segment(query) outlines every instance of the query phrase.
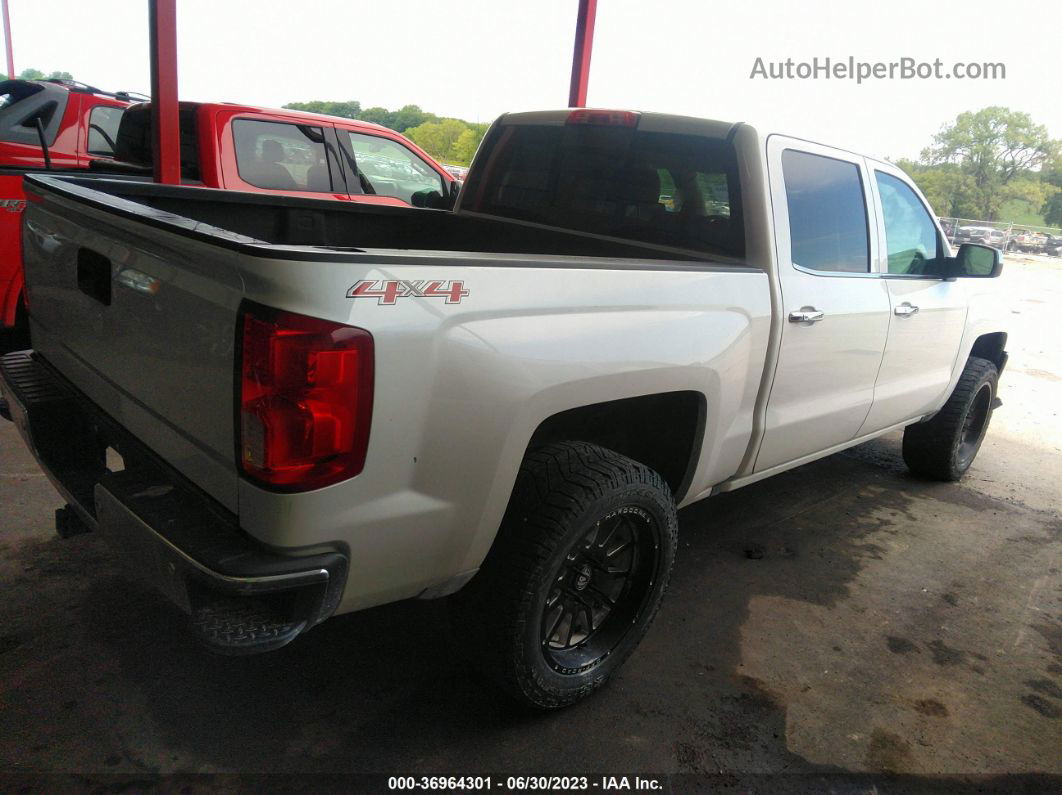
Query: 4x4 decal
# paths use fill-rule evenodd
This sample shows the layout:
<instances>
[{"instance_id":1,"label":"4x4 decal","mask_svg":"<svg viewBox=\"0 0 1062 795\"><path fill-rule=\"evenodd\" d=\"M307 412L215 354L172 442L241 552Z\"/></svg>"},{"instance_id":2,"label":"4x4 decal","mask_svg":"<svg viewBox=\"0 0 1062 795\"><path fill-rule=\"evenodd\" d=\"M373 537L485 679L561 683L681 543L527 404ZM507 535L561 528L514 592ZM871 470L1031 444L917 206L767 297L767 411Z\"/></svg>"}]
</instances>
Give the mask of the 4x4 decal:
<instances>
[{"instance_id":1,"label":"4x4 decal","mask_svg":"<svg viewBox=\"0 0 1062 795\"><path fill-rule=\"evenodd\" d=\"M351 287L346 294L348 298L376 298L378 305L395 305L398 298L426 298L443 297L446 304L456 304L469 294L469 290L465 289L463 281L453 281L421 280L417 281L399 280L378 281L374 280L362 280Z\"/></svg>"}]
</instances>

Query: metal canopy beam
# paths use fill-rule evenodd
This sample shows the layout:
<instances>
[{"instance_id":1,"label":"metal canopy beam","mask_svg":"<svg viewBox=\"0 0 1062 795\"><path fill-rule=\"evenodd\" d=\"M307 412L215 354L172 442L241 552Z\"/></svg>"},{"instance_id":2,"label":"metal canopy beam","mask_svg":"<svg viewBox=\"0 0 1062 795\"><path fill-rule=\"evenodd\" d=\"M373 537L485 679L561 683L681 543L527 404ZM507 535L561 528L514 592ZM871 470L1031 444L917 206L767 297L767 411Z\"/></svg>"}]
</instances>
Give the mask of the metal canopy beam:
<instances>
[{"instance_id":1,"label":"metal canopy beam","mask_svg":"<svg viewBox=\"0 0 1062 795\"><path fill-rule=\"evenodd\" d=\"M2 0L2 12L4 29L6 46L7 66L7 71L8 79L15 79L16 75L14 70L13 51L8 0Z\"/></svg>"},{"instance_id":2,"label":"metal canopy beam","mask_svg":"<svg viewBox=\"0 0 1062 795\"><path fill-rule=\"evenodd\" d=\"M150 6L149 27L150 31L152 143L155 180L161 183L180 184L180 149L176 33L176 0L149 0ZM597 0L579 0L569 97L569 107L582 107L586 105L589 74L596 16ZM9 64L11 57L10 44L8 50ZM3 0L4 11L7 3Z\"/></svg>"},{"instance_id":3,"label":"metal canopy beam","mask_svg":"<svg viewBox=\"0 0 1062 795\"><path fill-rule=\"evenodd\" d=\"M597 0L579 0L569 99L569 107L586 107L587 92L597 5Z\"/></svg>"},{"instance_id":4,"label":"metal canopy beam","mask_svg":"<svg viewBox=\"0 0 1062 795\"><path fill-rule=\"evenodd\" d=\"M152 146L155 182L178 185L181 179L177 68L176 25L176 0L150 0L149 29L150 38Z\"/></svg>"}]
</instances>

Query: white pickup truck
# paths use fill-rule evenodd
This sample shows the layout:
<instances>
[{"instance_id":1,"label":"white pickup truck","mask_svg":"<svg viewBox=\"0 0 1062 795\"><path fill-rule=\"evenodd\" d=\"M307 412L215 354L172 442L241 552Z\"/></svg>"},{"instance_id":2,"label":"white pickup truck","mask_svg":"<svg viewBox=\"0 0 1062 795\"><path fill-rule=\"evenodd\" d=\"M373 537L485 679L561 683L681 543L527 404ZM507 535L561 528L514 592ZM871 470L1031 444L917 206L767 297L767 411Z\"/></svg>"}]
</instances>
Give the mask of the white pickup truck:
<instances>
[{"instance_id":1,"label":"white pickup truck","mask_svg":"<svg viewBox=\"0 0 1062 795\"><path fill-rule=\"evenodd\" d=\"M27 176L24 257L33 350L8 354L0 363L7 412L69 505L56 514L60 535L90 530L112 537L152 581L190 614L193 631L209 648L233 654L276 649L330 616L406 598L452 596L455 622L478 661L521 701L546 708L570 704L601 686L640 642L661 602L677 548L676 510L902 427L904 460L921 476L956 481L971 465L991 419L1006 341L990 280L1002 269L999 250L971 244L952 252L923 196L904 174L887 162L738 124L648 113L577 110L504 115L490 128L453 211L371 206L74 177Z\"/></svg>"}]
</instances>

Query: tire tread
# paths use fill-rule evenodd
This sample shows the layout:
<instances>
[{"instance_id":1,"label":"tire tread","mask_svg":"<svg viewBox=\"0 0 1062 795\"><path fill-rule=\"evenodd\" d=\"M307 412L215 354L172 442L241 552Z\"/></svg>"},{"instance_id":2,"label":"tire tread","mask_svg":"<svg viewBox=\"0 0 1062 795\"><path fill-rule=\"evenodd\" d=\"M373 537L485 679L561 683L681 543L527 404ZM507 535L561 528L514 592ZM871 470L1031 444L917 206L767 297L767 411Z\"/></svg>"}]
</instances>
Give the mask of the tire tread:
<instances>
[{"instance_id":1,"label":"tire tread","mask_svg":"<svg viewBox=\"0 0 1062 795\"><path fill-rule=\"evenodd\" d=\"M963 422L975 395L986 379L993 379L993 398L995 394L995 381L998 377L996 365L991 361L978 357L970 357L952 393L941 410L929 420L908 426L904 431L902 451L904 461L913 473L941 481L957 481L965 473L957 468L955 455Z\"/></svg>"},{"instance_id":2,"label":"tire tread","mask_svg":"<svg viewBox=\"0 0 1062 795\"><path fill-rule=\"evenodd\" d=\"M668 525L661 530L671 536L673 550L678 531L671 491L661 476L650 468L606 448L582 441L557 442L528 452L522 463L509 505L495 541L475 579L454 597L465 636L471 630L488 641L485 668L518 701L541 709L563 707L588 695L606 683L609 673L593 678L580 688L559 693L542 680L526 662L521 638L542 570L570 530L571 523L597 501L624 487L653 492L669 504ZM642 631L648 630L660 601L657 597ZM664 592L670 572L670 565L662 574ZM624 654L608 667L613 671L623 662Z\"/></svg>"}]
</instances>

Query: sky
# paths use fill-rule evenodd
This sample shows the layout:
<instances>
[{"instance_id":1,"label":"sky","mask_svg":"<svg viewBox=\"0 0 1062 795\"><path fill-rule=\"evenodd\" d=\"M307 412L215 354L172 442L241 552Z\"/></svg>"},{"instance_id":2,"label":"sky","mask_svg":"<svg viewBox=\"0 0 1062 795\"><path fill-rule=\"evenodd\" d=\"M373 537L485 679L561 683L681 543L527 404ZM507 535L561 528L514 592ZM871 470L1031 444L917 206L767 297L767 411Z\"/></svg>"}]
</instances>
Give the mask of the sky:
<instances>
[{"instance_id":1,"label":"sky","mask_svg":"<svg viewBox=\"0 0 1062 795\"><path fill-rule=\"evenodd\" d=\"M943 125L962 112L997 104L1026 112L1062 139L1061 3L1056 0L962 1L904 0L869 3L856 0L745 0L727 3L705 0L599 0L588 96L589 106L666 112L761 124L770 131L797 135L879 157L916 157ZM507 111L562 107L567 104L577 0L302 0L178 0L179 96L188 100L238 102L275 107L294 100L359 100L363 107L416 104L439 115L486 122ZM147 0L9 0L16 72L28 67L71 72L77 79L105 90L149 91ZM968 80L771 80L749 78L756 62L809 61L813 58L875 62L941 59L945 72L957 61L1004 63L1006 79Z\"/></svg>"}]
</instances>

